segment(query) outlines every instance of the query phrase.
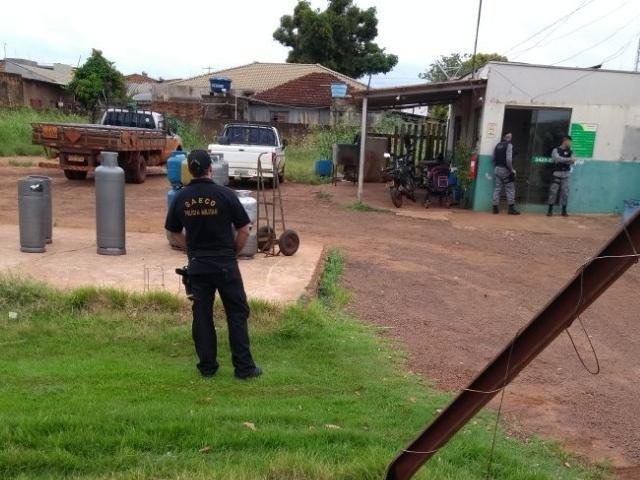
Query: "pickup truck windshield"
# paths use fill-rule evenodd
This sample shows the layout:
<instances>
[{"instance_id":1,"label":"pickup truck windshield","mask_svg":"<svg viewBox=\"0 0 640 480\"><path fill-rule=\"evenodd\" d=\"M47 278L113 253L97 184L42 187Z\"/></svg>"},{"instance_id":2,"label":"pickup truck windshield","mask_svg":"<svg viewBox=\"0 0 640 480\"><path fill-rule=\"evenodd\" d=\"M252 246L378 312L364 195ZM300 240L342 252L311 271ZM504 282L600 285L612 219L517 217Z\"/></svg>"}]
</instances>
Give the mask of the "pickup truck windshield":
<instances>
[{"instance_id":1,"label":"pickup truck windshield","mask_svg":"<svg viewBox=\"0 0 640 480\"><path fill-rule=\"evenodd\" d=\"M252 126L229 126L226 130L226 135L225 136L229 138L229 144L255 145L270 146L277 146L276 137L272 129Z\"/></svg>"},{"instance_id":2,"label":"pickup truck windshield","mask_svg":"<svg viewBox=\"0 0 640 480\"><path fill-rule=\"evenodd\" d=\"M103 122L104 125L117 126L132 127L152 129L156 128L155 122L152 114L151 113L124 111L107 111L106 115Z\"/></svg>"}]
</instances>

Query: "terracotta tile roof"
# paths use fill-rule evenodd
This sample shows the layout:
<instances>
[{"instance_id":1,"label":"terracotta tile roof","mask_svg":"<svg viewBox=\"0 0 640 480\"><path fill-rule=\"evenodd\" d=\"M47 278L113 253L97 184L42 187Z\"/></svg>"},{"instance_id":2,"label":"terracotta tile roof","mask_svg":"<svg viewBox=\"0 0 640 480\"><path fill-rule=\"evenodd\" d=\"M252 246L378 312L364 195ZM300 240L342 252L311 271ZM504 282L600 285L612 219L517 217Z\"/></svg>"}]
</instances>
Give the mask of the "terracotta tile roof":
<instances>
[{"instance_id":1,"label":"terracotta tile roof","mask_svg":"<svg viewBox=\"0 0 640 480\"><path fill-rule=\"evenodd\" d=\"M232 82L232 89L238 91L249 91L255 93L259 93L312 73L325 73L333 75L341 82L356 90L366 89L365 85L354 79L317 64L277 63L268 63L254 62L254 63L209 73L183 80L171 82L171 85L192 87L200 90L201 94L207 94L209 90L209 78L217 76L229 78Z\"/></svg>"},{"instance_id":2,"label":"terracotta tile roof","mask_svg":"<svg viewBox=\"0 0 640 480\"><path fill-rule=\"evenodd\" d=\"M127 83L132 84L136 84L157 83L158 80L143 74L133 73L125 76L124 78Z\"/></svg>"},{"instance_id":3,"label":"terracotta tile roof","mask_svg":"<svg viewBox=\"0 0 640 480\"><path fill-rule=\"evenodd\" d=\"M331 95L331 83L345 83L342 79L333 74L322 72L313 72L270 89L263 91L252 96L251 98L271 103L293 106L308 107L330 107L332 98ZM348 94L354 88L348 85Z\"/></svg>"}]
</instances>

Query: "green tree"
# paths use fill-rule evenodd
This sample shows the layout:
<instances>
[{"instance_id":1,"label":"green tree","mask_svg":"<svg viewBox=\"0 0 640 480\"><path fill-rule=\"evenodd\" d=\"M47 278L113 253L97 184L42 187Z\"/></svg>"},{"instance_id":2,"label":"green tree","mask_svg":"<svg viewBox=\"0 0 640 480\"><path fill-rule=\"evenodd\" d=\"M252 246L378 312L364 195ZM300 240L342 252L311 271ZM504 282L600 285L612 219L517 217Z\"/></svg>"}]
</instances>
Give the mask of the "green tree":
<instances>
[{"instance_id":1,"label":"green tree","mask_svg":"<svg viewBox=\"0 0 640 480\"><path fill-rule=\"evenodd\" d=\"M430 64L426 71L419 74L419 77L430 82L439 82L462 77L467 75L472 72L474 65L473 56L469 54L453 53L452 54L440 56L437 60ZM496 53L477 53L475 56L475 68L476 70L492 60L501 61L508 61L507 57Z\"/></svg>"},{"instance_id":2,"label":"green tree","mask_svg":"<svg viewBox=\"0 0 640 480\"><path fill-rule=\"evenodd\" d=\"M308 0L300 0L294 9L293 15L283 15L280 20L280 26L273 34L274 39L291 49L286 62L299 63L318 63L351 77L358 78L366 74L387 73L397 64L398 59L396 55L385 53L385 49L380 47L373 41L378 35L376 11L375 7L362 10L353 4L353 0L329 0L326 10L312 9Z\"/></svg>"},{"instance_id":3,"label":"green tree","mask_svg":"<svg viewBox=\"0 0 640 480\"><path fill-rule=\"evenodd\" d=\"M101 99L106 102L114 100L117 101L123 100L126 96L126 89L123 75L114 67L114 63L105 58L100 50L93 49L91 55L82 66L75 71L74 77L68 87L78 102L80 102L87 110L94 111Z\"/></svg>"},{"instance_id":4,"label":"green tree","mask_svg":"<svg viewBox=\"0 0 640 480\"><path fill-rule=\"evenodd\" d=\"M467 75L473 71L474 67L476 70L488 62L493 60L502 61L508 61L507 57L496 53L477 53L475 57L475 65L474 65L473 56L468 54L452 53L453 54L440 56L437 60L430 64L426 71L418 75L429 82L441 82L462 77ZM430 115L434 118L441 120L446 120L448 113L447 107L443 105L436 105L430 108Z\"/></svg>"}]
</instances>

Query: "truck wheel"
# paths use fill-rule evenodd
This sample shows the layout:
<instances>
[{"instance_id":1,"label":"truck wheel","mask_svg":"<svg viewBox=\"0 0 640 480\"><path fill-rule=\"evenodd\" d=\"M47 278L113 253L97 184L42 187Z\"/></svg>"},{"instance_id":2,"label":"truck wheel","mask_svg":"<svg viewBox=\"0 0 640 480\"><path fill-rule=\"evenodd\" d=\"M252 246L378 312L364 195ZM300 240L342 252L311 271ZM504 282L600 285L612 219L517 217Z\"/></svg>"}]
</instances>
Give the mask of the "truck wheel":
<instances>
[{"instance_id":1,"label":"truck wheel","mask_svg":"<svg viewBox=\"0 0 640 480\"><path fill-rule=\"evenodd\" d=\"M125 180L129 183L139 184L143 183L146 179L146 160L142 154L138 154L137 156L134 156L129 164L129 168L125 171Z\"/></svg>"},{"instance_id":2,"label":"truck wheel","mask_svg":"<svg viewBox=\"0 0 640 480\"><path fill-rule=\"evenodd\" d=\"M278 172L278 180L279 184L281 184L285 182L285 177L286 179L285 172L285 167L283 166L282 170L279 174Z\"/></svg>"},{"instance_id":3,"label":"truck wheel","mask_svg":"<svg viewBox=\"0 0 640 480\"><path fill-rule=\"evenodd\" d=\"M85 180L87 176L87 171L65 170L64 171L65 177L70 180Z\"/></svg>"}]
</instances>

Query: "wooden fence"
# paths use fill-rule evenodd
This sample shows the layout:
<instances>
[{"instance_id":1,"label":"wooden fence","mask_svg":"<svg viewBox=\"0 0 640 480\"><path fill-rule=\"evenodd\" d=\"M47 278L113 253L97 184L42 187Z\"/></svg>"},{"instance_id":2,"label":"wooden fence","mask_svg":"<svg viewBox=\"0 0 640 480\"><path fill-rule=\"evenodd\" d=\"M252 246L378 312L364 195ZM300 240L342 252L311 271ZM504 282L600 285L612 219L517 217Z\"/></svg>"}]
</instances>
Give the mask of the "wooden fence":
<instances>
[{"instance_id":1,"label":"wooden fence","mask_svg":"<svg viewBox=\"0 0 640 480\"><path fill-rule=\"evenodd\" d=\"M399 127L396 126L393 134L387 135L390 152L394 155L404 155L407 151L405 139L410 139L410 143L414 152L414 157L416 162L434 160L444 156L446 151L446 125L442 124L429 122L421 125L403 125Z\"/></svg>"}]
</instances>

